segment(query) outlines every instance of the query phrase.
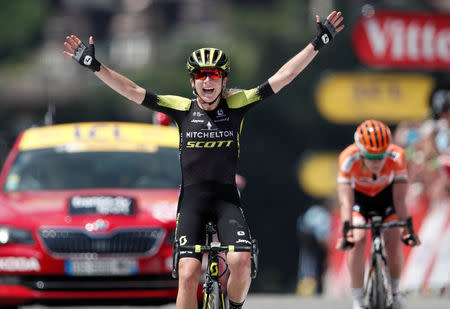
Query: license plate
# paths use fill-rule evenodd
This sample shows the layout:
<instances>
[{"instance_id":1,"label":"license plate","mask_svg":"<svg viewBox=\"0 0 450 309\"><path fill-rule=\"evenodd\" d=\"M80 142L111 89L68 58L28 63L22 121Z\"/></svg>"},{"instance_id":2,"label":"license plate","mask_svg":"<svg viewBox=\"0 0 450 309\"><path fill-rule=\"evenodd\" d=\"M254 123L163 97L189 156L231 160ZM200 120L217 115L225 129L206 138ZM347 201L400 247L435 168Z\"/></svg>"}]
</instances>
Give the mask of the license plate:
<instances>
[{"instance_id":1,"label":"license plate","mask_svg":"<svg viewBox=\"0 0 450 309\"><path fill-rule=\"evenodd\" d=\"M138 273L138 264L136 260L130 259L98 259L94 260L69 260L65 261L65 273L72 276L99 276L120 275L124 276L129 275L133 275Z\"/></svg>"},{"instance_id":2,"label":"license plate","mask_svg":"<svg viewBox=\"0 0 450 309\"><path fill-rule=\"evenodd\" d=\"M90 214L113 215L133 215L135 212L135 202L133 198L126 197L120 196L73 196L69 201L69 214L75 215L80 214Z\"/></svg>"}]
</instances>

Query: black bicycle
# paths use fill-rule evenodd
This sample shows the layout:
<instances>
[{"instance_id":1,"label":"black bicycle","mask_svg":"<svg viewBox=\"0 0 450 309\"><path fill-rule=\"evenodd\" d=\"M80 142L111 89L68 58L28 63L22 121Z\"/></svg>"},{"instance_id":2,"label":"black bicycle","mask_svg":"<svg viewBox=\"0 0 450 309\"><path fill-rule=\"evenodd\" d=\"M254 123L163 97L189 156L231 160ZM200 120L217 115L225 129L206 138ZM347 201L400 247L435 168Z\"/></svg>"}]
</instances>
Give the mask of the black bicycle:
<instances>
[{"instance_id":1,"label":"black bicycle","mask_svg":"<svg viewBox=\"0 0 450 309\"><path fill-rule=\"evenodd\" d=\"M411 216L404 221L397 221L383 222L381 216L373 215L367 224L355 225L350 225L348 221L344 222L343 232L344 238L344 243L343 247L351 247L354 245L347 240L347 234L349 230L356 229L370 229L372 233L372 240L370 262L370 268L366 279L364 288L365 294L365 307L369 309L391 309L393 302L393 296L386 256L383 238L381 236L386 229L396 227L406 227L409 234L407 238L402 238L403 243L414 247L417 243L417 236L414 234Z\"/></svg>"},{"instance_id":2,"label":"black bicycle","mask_svg":"<svg viewBox=\"0 0 450 309\"><path fill-rule=\"evenodd\" d=\"M256 278L258 261L257 260L258 252L257 241L253 238L251 245L245 246L233 246L235 245L222 246L220 242L213 241L213 235L217 233L213 223L209 222L206 225L206 230L207 240L206 245L196 245L190 246L180 245L178 241L175 242L173 252L173 266L172 277L176 279L178 276L178 266L180 250L193 251L197 253L206 253L208 256L208 262L207 266L206 279L203 285L203 304L198 308L209 309L225 309L225 296L219 279L226 274L228 270L228 265L225 258L223 258L219 253L236 252L251 252L251 275L252 279ZM220 259L224 262L225 268L222 273L219 274L219 263Z\"/></svg>"}]
</instances>

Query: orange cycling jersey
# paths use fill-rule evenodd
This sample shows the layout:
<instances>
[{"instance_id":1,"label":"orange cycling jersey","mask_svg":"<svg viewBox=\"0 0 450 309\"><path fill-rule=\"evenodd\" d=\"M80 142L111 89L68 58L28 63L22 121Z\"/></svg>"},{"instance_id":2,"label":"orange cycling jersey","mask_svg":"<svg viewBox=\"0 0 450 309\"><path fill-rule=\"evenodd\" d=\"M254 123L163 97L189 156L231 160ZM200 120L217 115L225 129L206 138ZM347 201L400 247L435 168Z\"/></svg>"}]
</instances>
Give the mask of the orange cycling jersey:
<instances>
[{"instance_id":1,"label":"orange cycling jersey","mask_svg":"<svg viewBox=\"0 0 450 309\"><path fill-rule=\"evenodd\" d=\"M352 144L342 151L339 157L339 166L338 183L350 183L355 190L371 197L374 196L394 182L407 181L406 157L404 151L401 147L392 144L388 147L386 159L384 166L378 175L373 175L364 164L356 144Z\"/></svg>"}]
</instances>

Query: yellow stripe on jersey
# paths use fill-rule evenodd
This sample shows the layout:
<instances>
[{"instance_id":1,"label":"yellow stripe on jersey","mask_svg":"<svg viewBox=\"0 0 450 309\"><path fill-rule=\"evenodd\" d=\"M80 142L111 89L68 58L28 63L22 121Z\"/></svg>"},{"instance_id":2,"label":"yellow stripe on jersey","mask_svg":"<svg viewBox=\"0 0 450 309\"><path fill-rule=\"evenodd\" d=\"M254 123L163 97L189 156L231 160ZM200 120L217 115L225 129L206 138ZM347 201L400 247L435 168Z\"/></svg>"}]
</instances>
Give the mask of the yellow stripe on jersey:
<instances>
[{"instance_id":1,"label":"yellow stripe on jersey","mask_svg":"<svg viewBox=\"0 0 450 309\"><path fill-rule=\"evenodd\" d=\"M190 107L191 103L191 100L183 97L170 95L158 95L158 100L157 105L173 109L180 111L188 111Z\"/></svg>"},{"instance_id":2,"label":"yellow stripe on jersey","mask_svg":"<svg viewBox=\"0 0 450 309\"><path fill-rule=\"evenodd\" d=\"M244 90L236 93L227 98L227 103L229 108L235 109L240 108L257 101L261 99L261 97L258 88L254 88L249 90Z\"/></svg>"}]
</instances>

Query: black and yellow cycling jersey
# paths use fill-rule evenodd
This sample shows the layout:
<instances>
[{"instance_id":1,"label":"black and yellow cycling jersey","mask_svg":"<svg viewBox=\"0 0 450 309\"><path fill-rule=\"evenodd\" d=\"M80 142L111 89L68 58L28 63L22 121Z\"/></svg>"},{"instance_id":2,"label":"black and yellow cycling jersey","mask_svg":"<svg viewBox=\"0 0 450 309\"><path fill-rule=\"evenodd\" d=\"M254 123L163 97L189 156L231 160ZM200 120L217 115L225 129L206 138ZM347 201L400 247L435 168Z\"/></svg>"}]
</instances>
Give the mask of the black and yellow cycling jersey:
<instances>
[{"instance_id":1,"label":"black and yellow cycling jersey","mask_svg":"<svg viewBox=\"0 0 450 309\"><path fill-rule=\"evenodd\" d=\"M176 123L179 129L180 137L180 157L182 173L182 182L183 186L213 182L221 184L235 184L235 176L237 169L237 162L239 154L239 140L245 113L257 104L274 93L267 81L255 88L234 93L226 98L222 98L218 106L214 110L206 111L200 108L195 99L191 100L183 97L167 95L156 95L148 90L142 105L156 111L169 115Z\"/></svg>"}]
</instances>

